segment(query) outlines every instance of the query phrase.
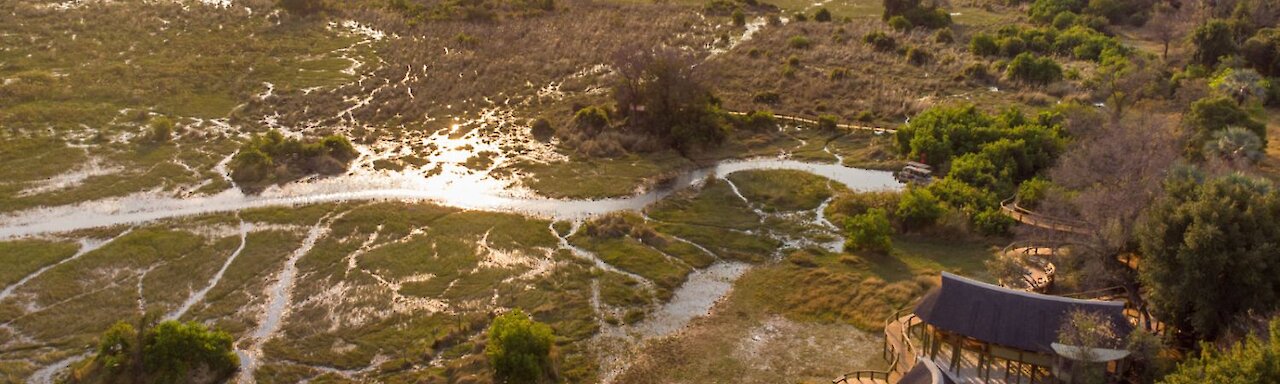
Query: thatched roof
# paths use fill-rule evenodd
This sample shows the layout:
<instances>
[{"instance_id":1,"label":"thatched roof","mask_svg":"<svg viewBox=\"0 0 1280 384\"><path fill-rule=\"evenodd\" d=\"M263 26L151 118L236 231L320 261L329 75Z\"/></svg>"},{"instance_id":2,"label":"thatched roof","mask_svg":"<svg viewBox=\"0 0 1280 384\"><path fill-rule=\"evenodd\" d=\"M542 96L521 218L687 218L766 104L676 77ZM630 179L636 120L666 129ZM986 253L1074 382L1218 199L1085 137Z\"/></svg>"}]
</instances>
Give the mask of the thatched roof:
<instances>
[{"instance_id":1,"label":"thatched roof","mask_svg":"<svg viewBox=\"0 0 1280 384\"><path fill-rule=\"evenodd\" d=\"M943 272L941 285L927 294L913 311L923 322L940 329L990 343L1023 350L1049 354L1056 354L1051 345L1057 341L1057 333L1070 310L1080 309L1100 313L1111 321L1119 336L1125 337L1133 329L1125 318L1123 302L1074 299L1010 289Z\"/></svg>"}]
</instances>

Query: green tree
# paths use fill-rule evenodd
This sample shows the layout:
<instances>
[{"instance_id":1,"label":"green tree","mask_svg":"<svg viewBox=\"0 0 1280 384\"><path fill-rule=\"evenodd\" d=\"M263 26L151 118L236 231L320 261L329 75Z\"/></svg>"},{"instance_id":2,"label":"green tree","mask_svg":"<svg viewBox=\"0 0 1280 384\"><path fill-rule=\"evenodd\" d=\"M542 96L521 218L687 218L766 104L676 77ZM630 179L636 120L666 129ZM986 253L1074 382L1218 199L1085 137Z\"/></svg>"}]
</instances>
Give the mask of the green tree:
<instances>
[{"instance_id":1,"label":"green tree","mask_svg":"<svg viewBox=\"0 0 1280 384\"><path fill-rule=\"evenodd\" d=\"M1214 133L1221 131L1233 126L1244 128L1254 133L1261 141L1264 149L1267 141L1265 124L1252 119L1248 112L1233 100L1225 96L1219 96L1202 99L1192 103L1190 110L1184 117L1184 123L1192 129L1194 133L1189 144L1193 150L1197 150L1212 138Z\"/></svg>"},{"instance_id":2,"label":"green tree","mask_svg":"<svg viewBox=\"0 0 1280 384\"><path fill-rule=\"evenodd\" d=\"M895 215L907 230L914 230L924 228L932 225L945 214L945 209L939 199L930 191L926 188L920 187L911 187L904 192L898 204Z\"/></svg>"},{"instance_id":3,"label":"green tree","mask_svg":"<svg viewBox=\"0 0 1280 384\"><path fill-rule=\"evenodd\" d=\"M181 382L197 372L209 372L215 377L226 378L236 371L239 363L238 356L234 353L232 337L227 332L210 330L202 324L195 322L182 323L175 321L164 321L148 330L143 354L145 366L149 377L155 382Z\"/></svg>"},{"instance_id":4,"label":"green tree","mask_svg":"<svg viewBox=\"0 0 1280 384\"><path fill-rule=\"evenodd\" d=\"M1273 261L1280 248L1280 200L1270 182L1237 174L1209 179L1193 169L1179 171L1165 182L1165 195L1151 207L1138 229L1137 237L1143 257L1140 279L1150 291L1150 301L1159 317L1172 326L1202 338L1215 338L1237 316L1252 311L1265 313L1275 308L1280 290L1280 267Z\"/></svg>"},{"instance_id":5,"label":"green tree","mask_svg":"<svg viewBox=\"0 0 1280 384\"><path fill-rule=\"evenodd\" d=\"M1067 12L1080 13L1087 3L1082 0L1036 0L1029 9L1028 13L1032 21L1043 24L1051 22L1056 16L1063 12Z\"/></svg>"},{"instance_id":6,"label":"green tree","mask_svg":"<svg viewBox=\"0 0 1280 384\"><path fill-rule=\"evenodd\" d=\"M517 309L496 317L488 329L488 342L485 349L485 354L488 358L498 379L508 383L536 383L549 381L555 377L551 359L551 350L554 339L551 329L548 325L532 320L522 310Z\"/></svg>"},{"instance_id":7,"label":"green tree","mask_svg":"<svg viewBox=\"0 0 1280 384\"><path fill-rule=\"evenodd\" d=\"M1224 351L1219 351L1211 345L1203 345L1199 356L1189 359L1178 366L1177 370L1160 381L1165 384L1197 384L1201 383L1246 384L1275 383L1280 382L1280 320L1271 320L1268 329L1268 338L1264 340L1251 334L1243 342L1236 344Z\"/></svg>"},{"instance_id":8,"label":"green tree","mask_svg":"<svg viewBox=\"0 0 1280 384\"><path fill-rule=\"evenodd\" d=\"M1096 359L1097 349L1114 349L1120 347L1120 338L1112 322L1105 316L1100 313L1081 310L1069 311L1058 332L1058 342L1064 345L1078 347L1081 354L1081 359L1086 361ZM1085 384L1103 384L1107 382L1106 377L1105 365L1077 362L1071 365L1070 373L1072 383Z\"/></svg>"},{"instance_id":9,"label":"green tree","mask_svg":"<svg viewBox=\"0 0 1280 384\"><path fill-rule=\"evenodd\" d=\"M128 323L118 322L107 330L101 338L89 371L80 379L84 382L131 383L169 383L190 382L192 377L200 377L212 382L221 382L230 378L238 368L239 360L232 347L232 337L226 332L210 329L197 322L180 323L169 319L139 332Z\"/></svg>"},{"instance_id":10,"label":"green tree","mask_svg":"<svg viewBox=\"0 0 1280 384\"><path fill-rule=\"evenodd\" d=\"M1236 43L1234 35L1228 22L1220 19L1212 19L1193 30L1191 37L1191 41L1194 47L1193 60L1197 63L1210 67L1216 65L1221 57L1236 53Z\"/></svg>"},{"instance_id":11,"label":"green tree","mask_svg":"<svg viewBox=\"0 0 1280 384\"><path fill-rule=\"evenodd\" d=\"M1280 28L1267 28L1259 31L1253 36L1246 40L1241 49L1242 54L1247 61L1259 72L1268 76L1280 76Z\"/></svg>"},{"instance_id":12,"label":"green tree","mask_svg":"<svg viewBox=\"0 0 1280 384\"><path fill-rule=\"evenodd\" d=\"M1214 133L1211 140L1205 143L1204 153L1205 157L1222 159L1231 162L1244 162L1248 164L1255 163L1261 159L1264 154L1261 140L1251 131L1237 127L1231 127Z\"/></svg>"},{"instance_id":13,"label":"green tree","mask_svg":"<svg viewBox=\"0 0 1280 384\"><path fill-rule=\"evenodd\" d=\"M867 212L848 219L845 224L847 235L845 246L846 251L862 250L886 253L892 249L892 230L886 210L882 208L871 208Z\"/></svg>"},{"instance_id":14,"label":"green tree","mask_svg":"<svg viewBox=\"0 0 1280 384\"><path fill-rule=\"evenodd\" d=\"M173 120L167 117L162 116L152 117L148 123L148 133L146 139L153 143L161 143L168 142L172 138L175 128L175 124Z\"/></svg>"},{"instance_id":15,"label":"green tree","mask_svg":"<svg viewBox=\"0 0 1280 384\"><path fill-rule=\"evenodd\" d=\"M1044 86L1057 81L1061 79L1063 75L1061 67L1056 61L1049 57L1042 57L1028 52L1017 55L1008 65L1006 71L1006 75L1011 79L1026 83Z\"/></svg>"}]
</instances>

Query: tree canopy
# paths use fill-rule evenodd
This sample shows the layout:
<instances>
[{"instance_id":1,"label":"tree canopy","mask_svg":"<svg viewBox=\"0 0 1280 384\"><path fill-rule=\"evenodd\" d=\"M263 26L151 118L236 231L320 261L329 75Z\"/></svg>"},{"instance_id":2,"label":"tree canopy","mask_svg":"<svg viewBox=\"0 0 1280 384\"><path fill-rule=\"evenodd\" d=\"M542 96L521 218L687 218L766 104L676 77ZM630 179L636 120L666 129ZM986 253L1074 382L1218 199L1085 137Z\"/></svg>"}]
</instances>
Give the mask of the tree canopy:
<instances>
[{"instance_id":1,"label":"tree canopy","mask_svg":"<svg viewBox=\"0 0 1280 384\"><path fill-rule=\"evenodd\" d=\"M1237 344L1225 351L1218 352L1210 345L1203 346L1201 354L1180 364L1175 372L1163 378L1160 383L1169 384L1197 384L1202 383L1247 384L1272 383L1280 382L1280 320L1272 320L1269 325L1268 336L1266 340L1250 334L1242 343Z\"/></svg>"},{"instance_id":2,"label":"tree canopy","mask_svg":"<svg viewBox=\"0 0 1280 384\"><path fill-rule=\"evenodd\" d=\"M1166 196L1151 206L1136 235L1144 258L1139 278L1150 290L1150 299L1158 316L1171 325L1202 338L1215 338L1236 317L1250 311L1266 311L1274 308L1280 291L1280 266L1275 262L1280 246L1280 199L1270 182L1237 174L1210 178L1193 169L1185 169L1178 172L1165 183Z\"/></svg>"},{"instance_id":3,"label":"tree canopy","mask_svg":"<svg viewBox=\"0 0 1280 384\"><path fill-rule=\"evenodd\" d=\"M212 330L197 322L183 323L171 320L162 322L139 332L130 324L120 321L108 329L100 339L96 354L86 375L72 377L72 382L143 383L210 382L221 382L229 378L238 369L239 359L232 349L233 338L224 331Z\"/></svg>"},{"instance_id":4,"label":"tree canopy","mask_svg":"<svg viewBox=\"0 0 1280 384\"><path fill-rule=\"evenodd\" d=\"M555 376L550 356L554 339L551 329L548 325L532 320L522 310L517 309L495 318L488 330L488 343L485 349L485 354L489 359L497 378L508 383L538 383L548 381Z\"/></svg>"}]
</instances>

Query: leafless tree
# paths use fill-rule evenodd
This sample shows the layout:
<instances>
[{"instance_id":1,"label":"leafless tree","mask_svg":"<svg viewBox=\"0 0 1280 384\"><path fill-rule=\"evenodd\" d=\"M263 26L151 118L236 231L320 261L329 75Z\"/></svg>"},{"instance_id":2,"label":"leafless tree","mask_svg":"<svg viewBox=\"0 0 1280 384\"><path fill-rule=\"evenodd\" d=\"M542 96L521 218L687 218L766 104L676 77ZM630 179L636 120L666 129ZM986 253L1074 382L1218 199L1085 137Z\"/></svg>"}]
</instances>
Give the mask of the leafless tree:
<instances>
[{"instance_id":1,"label":"leafless tree","mask_svg":"<svg viewBox=\"0 0 1280 384\"><path fill-rule=\"evenodd\" d=\"M1171 43L1182 39L1188 31L1190 24L1190 11L1192 7L1186 6L1175 8L1170 4L1161 2L1155 5L1153 11L1153 17L1147 25L1147 31L1150 37L1162 43L1163 48L1161 57L1163 61L1167 62Z\"/></svg>"},{"instance_id":2,"label":"leafless tree","mask_svg":"<svg viewBox=\"0 0 1280 384\"><path fill-rule=\"evenodd\" d=\"M1175 121L1164 116L1142 115L1105 123L1093 130L1081 133L1078 140L1049 172L1050 179L1066 193L1051 194L1041 205L1044 214L1075 220L1087 231L1083 233L1036 231L1024 232L1022 236L1064 243L1071 246L1071 262L1076 270L1067 272L1076 274L1077 289L1086 290L1117 286L1123 287L1130 301L1140 308L1146 307L1138 291L1136 273L1118 260L1118 256L1132 253L1136 248L1133 240L1136 224L1144 211L1161 193L1166 173L1180 158L1184 138Z\"/></svg>"}]
</instances>

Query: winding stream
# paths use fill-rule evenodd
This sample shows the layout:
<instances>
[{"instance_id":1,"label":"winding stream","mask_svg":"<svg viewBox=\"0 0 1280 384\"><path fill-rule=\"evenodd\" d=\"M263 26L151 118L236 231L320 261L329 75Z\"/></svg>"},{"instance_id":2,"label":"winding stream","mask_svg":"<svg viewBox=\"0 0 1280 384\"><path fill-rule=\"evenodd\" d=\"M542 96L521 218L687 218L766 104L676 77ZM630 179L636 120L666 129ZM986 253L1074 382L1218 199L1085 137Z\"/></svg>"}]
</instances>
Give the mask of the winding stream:
<instances>
[{"instance_id":1,"label":"winding stream","mask_svg":"<svg viewBox=\"0 0 1280 384\"><path fill-rule=\"evenodd\" d=\"M0 217L0 239L5 239L118 225L133 224L186 216L237 211L256 208L371 200L427 201L446 206L475 210L513 212L558 220L576 220L612 212L641 209L677 191L699 183L711 175L726 175L741 171L771 169L800 170L831 179L856 190L884 190L902 188L889 172L774 158L757 158L744 160L726 160L711 166L685 172L664 187L628 197L593 200L566 200L542 198L527 192L509 188L508 182L483 175L428 177L416 172L358 174L316 179L271 188L258 195L247 195L234 188L213 195L194 197L174 197L145 193L63 206L33 209Z\"/></svg>"}]
</instances>

